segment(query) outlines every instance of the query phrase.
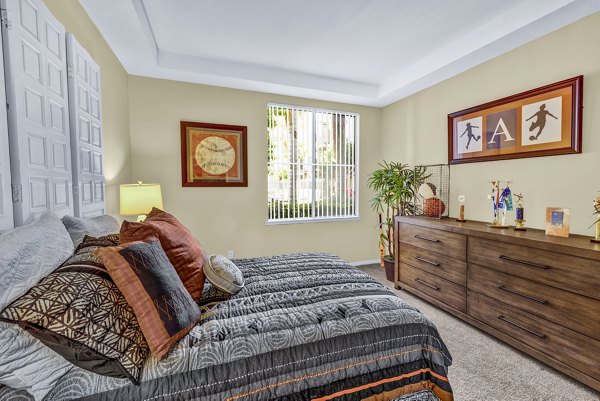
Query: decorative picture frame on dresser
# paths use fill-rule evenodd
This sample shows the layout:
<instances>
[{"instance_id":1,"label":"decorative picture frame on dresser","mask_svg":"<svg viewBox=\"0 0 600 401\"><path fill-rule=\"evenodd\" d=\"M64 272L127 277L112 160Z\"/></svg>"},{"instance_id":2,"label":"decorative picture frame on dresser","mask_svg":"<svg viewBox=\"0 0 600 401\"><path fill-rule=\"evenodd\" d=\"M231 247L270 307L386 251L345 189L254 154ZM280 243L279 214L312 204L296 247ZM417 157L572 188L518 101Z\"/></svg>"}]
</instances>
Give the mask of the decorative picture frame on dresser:
<instances>
[{"instance_id":1,"label":"decorative picture frame on dresser","mask_svg":"<svg viewBox=\"0 0 600 401\"><path fill-rule=\"evenodd\" d=\"M572 78L452 113L448 115L448 160L450 164L569 154L582 153L583 75Z\"/></svg>"},{"instance_id":2,"label":"decorative picture frame on dresser","mask_svg":"<svg viewBox=\"0 0 600 401\"><path fill-rule=\"evenodd\" d=\"M181 153L182 187L248 187L247 134L247 126L242 126L185 121L181 121L180 125L181 133Z\"/></svg>"},{"instance_id":3,"label":"decorative picture frame on dresser","mask_svg":"<svg viewBox=\"0 0 600 401\"><path fill-rule=\"evenodd\" d=\"M563 237L569 237L570 227L570 210L565 208L550 207L546 209L546 235L556 236Z\"/></svg>"}]
</instances>

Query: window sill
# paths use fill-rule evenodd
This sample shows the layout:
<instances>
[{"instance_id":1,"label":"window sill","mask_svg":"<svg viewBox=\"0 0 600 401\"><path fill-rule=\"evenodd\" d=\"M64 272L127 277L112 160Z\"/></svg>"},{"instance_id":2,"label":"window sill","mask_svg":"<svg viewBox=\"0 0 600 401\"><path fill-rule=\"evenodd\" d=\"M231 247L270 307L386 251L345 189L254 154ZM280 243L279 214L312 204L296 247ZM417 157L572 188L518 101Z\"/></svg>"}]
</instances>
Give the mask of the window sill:
<instances>
[{"instance_id":1,"label":"window sill","mask_svg":"<svg viewBox=\"0 0 600 401\"><path fill-rule=\"evenodd\" d=\"M271 221L267 220L265 225L280 225L297 224L318 223L335 222L356 221L361 220L360 216L353 216L349 217L338 217L316 218L309 218L287 219L275 220Z\"/></svg>"}]
</instances>

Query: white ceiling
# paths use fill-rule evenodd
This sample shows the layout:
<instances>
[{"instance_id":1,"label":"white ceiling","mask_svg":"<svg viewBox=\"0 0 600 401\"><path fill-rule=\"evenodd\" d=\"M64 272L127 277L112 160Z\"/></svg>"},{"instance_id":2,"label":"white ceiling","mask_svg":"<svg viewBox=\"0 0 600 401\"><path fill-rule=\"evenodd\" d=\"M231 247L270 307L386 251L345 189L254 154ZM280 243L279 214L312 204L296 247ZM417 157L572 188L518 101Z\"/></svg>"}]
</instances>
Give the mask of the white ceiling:
<instances>
[{"instance_id":1,"label":"white ceiling","mask_svg":"<svg viewBox=\"0 0 600 401\"><path fill-rule=\"evenodd\" d=\"M384 106L450 77L534 39L600 10L600 0L277 0L79 0L130 74L374 106Z\"/></svg>"}]
</instances>

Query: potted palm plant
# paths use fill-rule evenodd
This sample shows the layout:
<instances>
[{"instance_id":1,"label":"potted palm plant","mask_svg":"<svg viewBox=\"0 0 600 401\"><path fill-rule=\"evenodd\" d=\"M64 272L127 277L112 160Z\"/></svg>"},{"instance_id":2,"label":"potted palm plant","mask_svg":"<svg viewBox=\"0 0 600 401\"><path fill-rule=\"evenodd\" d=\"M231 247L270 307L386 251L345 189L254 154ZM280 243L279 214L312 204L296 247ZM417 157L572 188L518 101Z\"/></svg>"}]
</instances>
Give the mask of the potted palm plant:
<instances>
[{"instance_id":1,"label":"potted palm plant","mask_svg":"<svg viewBox=\"0 0 600 401\"><path fill-rule=\"evenodd\" d=\"M412 215L416 213L415 194L419 186L426 179L424 167L410 168L408 164L382 161L379 169L372 172L368 179L368 187L376 193L370 202L371 208L381 216L379 225L380 229L380 243L387 253L384 257L384 264L386 271L386 276L389 281L393 281L395 268L394 255L394 238L396 238L394 231L394 216L401 215Z\"/></svg>"}]
</instances>

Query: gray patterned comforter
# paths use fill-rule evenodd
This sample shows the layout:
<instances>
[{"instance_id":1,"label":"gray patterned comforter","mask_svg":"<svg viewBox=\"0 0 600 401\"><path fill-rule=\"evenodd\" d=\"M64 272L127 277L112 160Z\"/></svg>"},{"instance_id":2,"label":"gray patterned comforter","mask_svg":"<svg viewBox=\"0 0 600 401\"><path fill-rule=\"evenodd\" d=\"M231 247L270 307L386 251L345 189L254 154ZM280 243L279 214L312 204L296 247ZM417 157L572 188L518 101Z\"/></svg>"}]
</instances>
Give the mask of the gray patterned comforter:
<instances>
[{"instance_id":1,"label":"gray patterned comforter","mask_svg":"<svg viewBox=\"0 0 600 401\"><path fill-rule=\"evenodd\" d=\"M204 308L201 320L162 362L149 357L145 366L141 385L136 386L125 380L100 376L74 367L45 398L49 401L74 399L97 400L208 400L375 400L452 401L452 391L447 379L447 368L451 363L451 358L436 329L422 314L364 273L332 255L303 253L272 257L235 260L245 275L246 286L237 294L224 302ZM30 400L28 394L3 387L0 391L0 400Z\"/></svg>"}]
</instances>

